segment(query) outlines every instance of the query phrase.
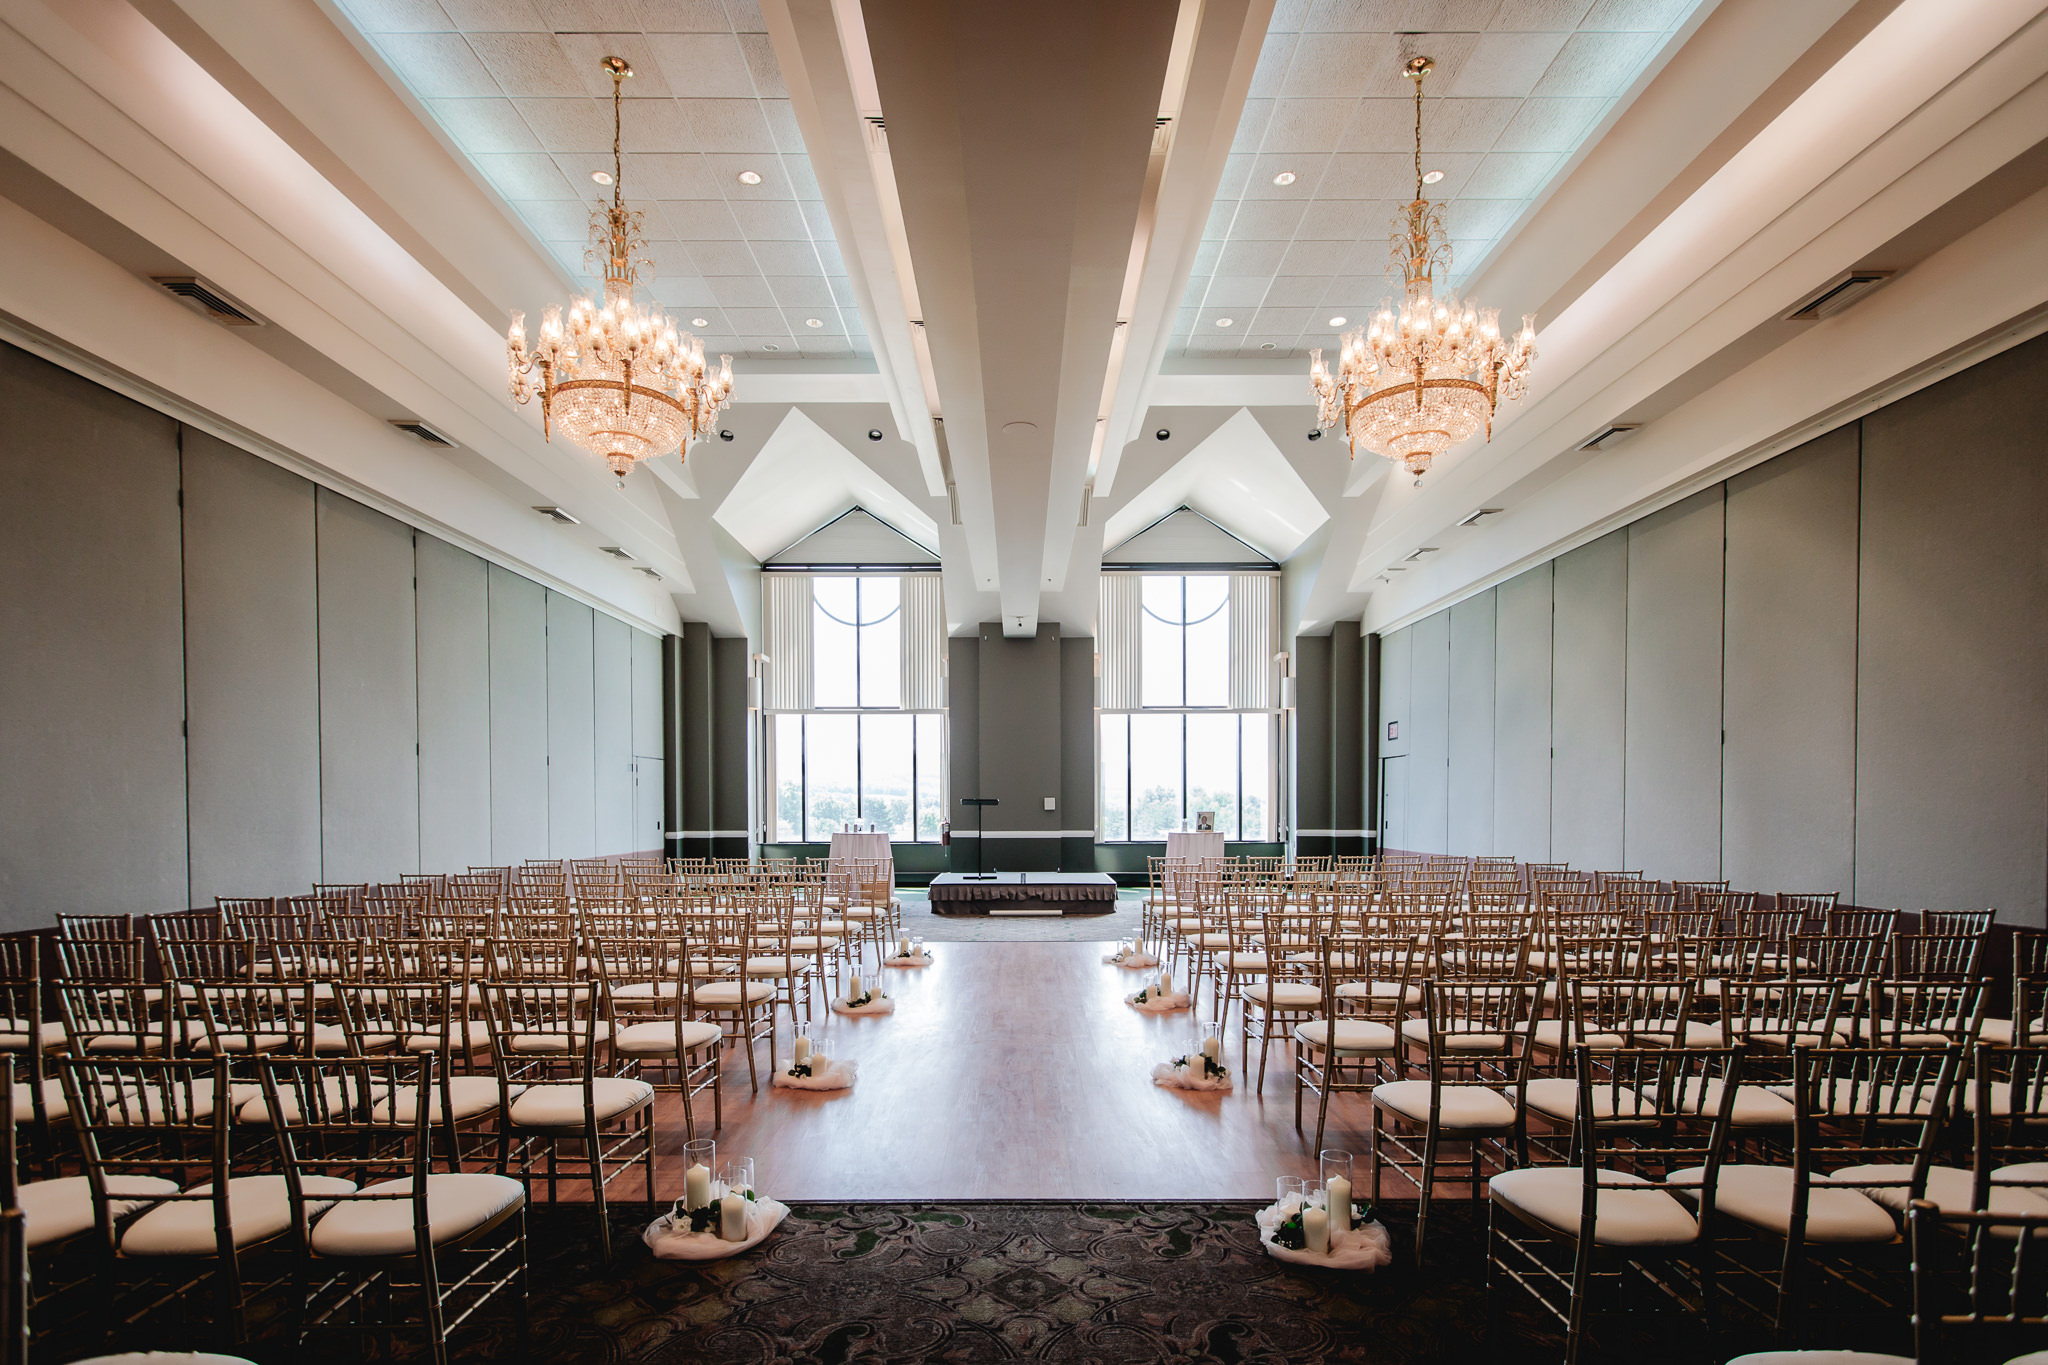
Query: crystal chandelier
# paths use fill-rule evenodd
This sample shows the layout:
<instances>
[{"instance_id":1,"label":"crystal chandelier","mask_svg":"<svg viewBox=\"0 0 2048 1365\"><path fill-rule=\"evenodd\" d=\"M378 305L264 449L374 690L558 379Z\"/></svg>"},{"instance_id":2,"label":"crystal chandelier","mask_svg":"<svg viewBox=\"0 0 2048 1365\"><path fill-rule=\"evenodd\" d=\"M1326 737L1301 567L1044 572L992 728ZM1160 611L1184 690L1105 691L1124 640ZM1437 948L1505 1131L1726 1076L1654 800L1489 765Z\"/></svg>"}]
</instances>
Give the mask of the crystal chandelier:
<instances>
[{"instance_id":1,"label":"crystal chandelier","mask_svg":"<svg viewBox=\"0 0 2048 1365\"><path fill-rule=\"evenodd\" d=\"M634 74L625 59L609 55L601 64L614 80L614 165L611 202L593 210L586 262L603 269L605 299L601 308L585 297L574 301L565 318L559 306L547 309L535 348L527 350L523 313L513 312L507 342L510 393L522 405L539 389L545 436L558 427L570 440L601 457L620 482L641 461L658 458L712 432L717 413L729 403L732 385L731 356L722 356L718 374L708 374L701 340L678 331L660 308L643 309L633 300L639 267L651 264L633 254L645 248L641 213L623 208L620 124L622 84Z\"/></svg>"},{"instance_id":2,"label":"crystal chandelier","mask_svg":"<svg viewBox=\"0 0 2048 1365\"><path fill-rule=\"evenodd\" d=\"M1324 363L1320 347L1313 351L1310 376L1319 401L1318 425L1329 429L1343 423L1354 459L1361 447L1398 462L1418 478L1450 447L1483 430L1489 440L1498 400L1521 398L1535 353L1532 314L1511 342L1500 335L1497 309L1478 309L1453 297L1436 298L1433 275L1450 270L1451 253L1443 222L1443 207L1425 199L1422 163L1422 85L1434 62L1420 55L1407 63L1403 73L1415 83L1415 196L1397 220L1390 253L1404 280L1405 298L1398 312L1384 304L1368 325L1344 334L1335 375Z\"/></svg>"}]
</instances>

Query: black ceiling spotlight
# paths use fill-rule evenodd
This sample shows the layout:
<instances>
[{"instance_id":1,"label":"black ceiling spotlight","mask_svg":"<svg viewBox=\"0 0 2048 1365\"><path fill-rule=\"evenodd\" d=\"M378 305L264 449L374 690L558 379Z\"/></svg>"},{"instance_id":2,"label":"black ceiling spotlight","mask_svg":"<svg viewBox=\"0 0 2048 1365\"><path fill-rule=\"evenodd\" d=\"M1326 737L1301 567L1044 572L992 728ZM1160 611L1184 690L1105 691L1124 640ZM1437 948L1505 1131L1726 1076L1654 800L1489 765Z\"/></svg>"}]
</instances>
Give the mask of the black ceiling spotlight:
<instances>
[{"instance_id":1,"label":"black ceiling spotlight","mask_svg":"<svg viewBox=\"0 0 2048 1365\"><path fill-rule=\"evenodd\" d=\"M1311 441L1316 441L1321 439L1323 433L1320 428L1310 430L1307 434L1307 439Z\"/></svg>"},{"instance_id":2,"label":"black ceiling spotlight","mask_svg":"<svg viewBox=\"0 0 2048 1365\"><path fill-rule=\"evenodd\" d=\"M735 440L735 434L729 429L720 429L719 436L722 441L729 442Z\"/></svg>"},{"instance_id":3,"label":"black ceiling spotlight","mask_svg":"<svg viewBox=\"0 0 2048 1365\"><path fill-rule=\"evenodd\" d=\"M1165 441L1171 438L1171 433L1169 429L1163 427L1155 431L1155 438L1160 441Z\"/></svg>"},{"instance_id":4,"label":"black ceiling spotlight","mask_svg":"<svg viewBox=\"0 0 2048 1365\"><path fill-rule=\"evenodd\" d=\"M883 439L883 432L879 429L870 429L867 434L869 440L878 442Z\"/></svg>"}]
</instances>

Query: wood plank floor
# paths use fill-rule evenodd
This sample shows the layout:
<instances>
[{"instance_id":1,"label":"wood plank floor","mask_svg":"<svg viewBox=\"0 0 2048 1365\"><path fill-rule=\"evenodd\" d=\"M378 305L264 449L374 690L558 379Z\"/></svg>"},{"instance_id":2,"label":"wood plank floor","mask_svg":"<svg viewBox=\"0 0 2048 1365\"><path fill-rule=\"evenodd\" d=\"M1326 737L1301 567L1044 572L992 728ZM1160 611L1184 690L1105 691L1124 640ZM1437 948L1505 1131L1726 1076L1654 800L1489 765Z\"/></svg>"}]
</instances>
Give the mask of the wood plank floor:
<instances>
[{"instance_id":1,"label":"wood plank floor","mask_svg":"<svg viewBox=\"0 0 2048 1365\"><path fill-rule=\"evenodd\" d=\"M727 1055L720 1157L753 1156L762 1188L784 1199L1224 1199L1272 1197L1275 1175L1313 1175L1314 1096L1305 1097L1303 1133L1294 1130L1292 1071L1276 1044L1261 1094L1243 1077L1229 1094L1175 1092L1153 1085L1150 1068L1181 1047L1193 1030L1191 1014L1142 1014L1122 1002L1148 976L1102 963L1107 944L1039 942L934 944L931 968L888 970L884 985L899 1003L889 1016L853 1018L818 1013L814 1028L826 1053L860 1063L854 1090L825 1094L770 1089L764 1046L760 1094L750 1095L745 1058ZM664 1092L657 1109L659 1195L671 1199L682 1193L684 1132L679 1097ZM1363 1180L1371 1114L1362 1096L1335 1096L1325 1145L1351 1150ZM637 1197L638 1173L614 1184L617 1198ZM709 1095L696 1100L701 1135L709 1130Z\"/></svg>"}]
</instances>

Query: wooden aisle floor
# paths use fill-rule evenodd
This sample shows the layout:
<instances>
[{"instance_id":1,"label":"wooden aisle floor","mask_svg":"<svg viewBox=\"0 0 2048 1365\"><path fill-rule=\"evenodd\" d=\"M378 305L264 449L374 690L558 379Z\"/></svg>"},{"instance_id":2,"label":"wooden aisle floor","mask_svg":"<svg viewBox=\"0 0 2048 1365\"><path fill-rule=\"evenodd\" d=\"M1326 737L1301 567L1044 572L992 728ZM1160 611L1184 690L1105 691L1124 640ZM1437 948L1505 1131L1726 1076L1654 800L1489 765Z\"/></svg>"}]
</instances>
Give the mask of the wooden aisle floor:
<instances>
[{"instance_id":1,"label":"wooden aisle floor","mask_svg":"<svg viewBox=\"0 0 2048 1365\"><path fill-rule=\"evenodd\" d=\"M709 1094L695 1099L700 1134L717 1136L721 1160L751 1155L760 1187L784 1200L1094 1199L1151 1200L1273 1198L1275 1175L1314 1175L1314 1096L1305 1094L1303 1131L1294 1127L1292 1074L1284 1049L1275 1044L1260 1094L1243 1074L1230 1094L1194 1093L1158 1088L1150 1078L1152 1064L1178 1053L1194 1029L1192 1013L1146 1014L1122 1001L1157 973L1127 971L1101 962L1113 945L1098 943L937 943L930 968L887 970L883 986L898 1002L892 1015L855 1018L816 1012L813 1029L826 1053L859 1063L859 1082L850 1092L822 1093L770 1089L765 1044L759 1095L750 1094L744 1055L726 1054L724 1127L711 1135ZM657 1103L658 1197L682 1194L684 1129L679 1096L664 1091ZM1359 1095L1333 1096L1326 1145L1352 1151L1363 1197L1370 1126L1369 1103ZM612 1185L614 1198L639 1198L637 1171ZM1234 1017L1227 1046L1230 1066L1238 1065ZM785 1024L778 1043L785 1057L791 1041Z\"/></svg>"}]
</instances>

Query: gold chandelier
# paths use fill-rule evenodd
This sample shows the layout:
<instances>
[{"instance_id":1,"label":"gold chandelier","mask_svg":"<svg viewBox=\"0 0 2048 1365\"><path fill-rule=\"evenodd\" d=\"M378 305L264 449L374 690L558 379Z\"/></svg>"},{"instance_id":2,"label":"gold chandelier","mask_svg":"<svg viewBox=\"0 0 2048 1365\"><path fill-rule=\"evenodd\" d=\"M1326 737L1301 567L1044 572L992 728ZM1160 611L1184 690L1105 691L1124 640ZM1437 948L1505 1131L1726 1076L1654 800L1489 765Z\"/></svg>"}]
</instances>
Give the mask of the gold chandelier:
<instances>
[{"instance_id":1,"label":"gold chandelier","mask_svg":"<svg viewBox=\"0 0 2048 1365\"><path fill-rule=\"evenodd\" d=\"M1399 463L1418 478L1450 447L1484 430L1488 440L1499 400L1521 398L1535 354L1533 315L1525 315L1522 329L1511 342L1500 335L1497 309L1480 309L1434 293L1433 274L1450 269L1451 255L1441 206L1425 199L1422 163L1422 85L1434 62L1420 55L1407 63L1403 73L1415 83L1415 196L1396 221L1391 255L1403 278L1406 296L1398 312L1384 304L1368 325L1343 334L1336 374L1324 364L1320 347L1313 351L1310 377L1319 401L1318 426L1332 428L1343 422L1353 459L1362 447Z\"/></svg>"},{"instance_id":2,"label":"gold chandelier","mask_svg":"<svg viewBox=\"0 0 2048 1365\"><path fill-rule=\"evenodd\" d=\"M625 59L608 55L601 64L614 80L614 166L611 204L600 202L592 215L587 263L604 268L604 306L582 297L570 305L566 318L558 305L546 310L536 347L527 350L523 314L515 311L507 337L509 385L512 399L524 405L539 387L545 437L558 427L572 441L602 458L621 483L636 464L686 447L689 441L711 434L717 413L729 403L732 386L731 356L721 356L719 373L708 375L701 340L678 330L660 308L643 309L633 300L639 267L651 263L633 256L645 248L641 213L623 208L620 124L622 84L634 74Z\"/></svg>"}]
</instances>

